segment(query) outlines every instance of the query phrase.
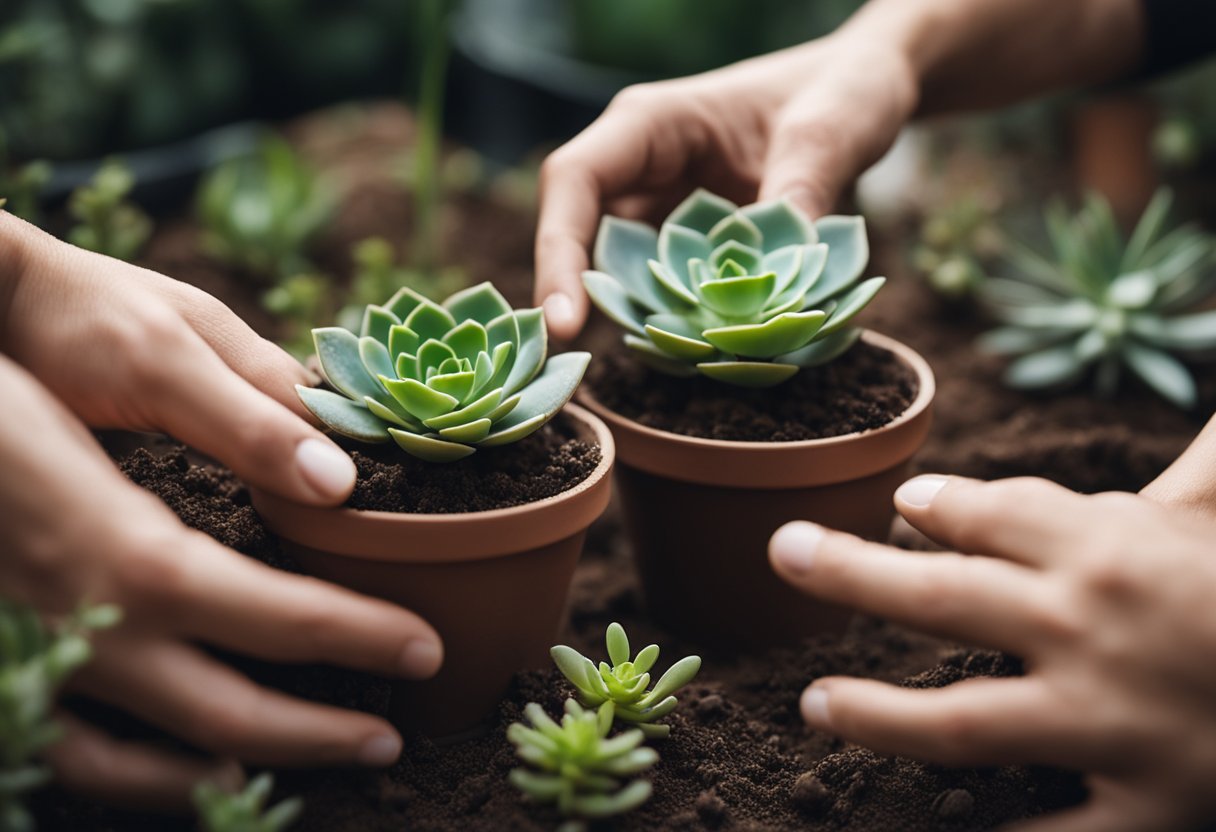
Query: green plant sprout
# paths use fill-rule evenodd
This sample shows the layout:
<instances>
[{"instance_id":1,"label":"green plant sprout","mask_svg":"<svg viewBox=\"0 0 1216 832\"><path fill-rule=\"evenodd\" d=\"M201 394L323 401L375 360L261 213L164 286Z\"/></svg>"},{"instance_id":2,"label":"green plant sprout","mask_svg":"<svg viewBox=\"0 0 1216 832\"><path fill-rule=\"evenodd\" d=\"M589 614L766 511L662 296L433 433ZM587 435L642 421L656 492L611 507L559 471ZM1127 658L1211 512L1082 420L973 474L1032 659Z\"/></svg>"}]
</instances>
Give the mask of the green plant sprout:
<instances>
[{"instance_id":1,"label":"green plant sprout","mask_svg":"<svg viewBox=\"0 0 1216 832\"><path fill-rule=\"evenodd\" d=\"M69 200L69 212L80 223L69 230L69 241L80 247L126 261L132 260L142 249L151 235L152 223L148 216L127 198L134 186L134 178L128 169L117 160L107 160L97 171L90 182L74 191Z\"/></svg>"},{"instance_id":2,"label":"green plant sprout","mask_svg":"<svg viewBox=\"0 0 1216 832\"><path fill-rule=\"evenodd\" d=\"M742 207L699 189L674 210L658 231L645 224L608 216L601 223L594 251L595 271L584 272L583 282L593 303L626 330L625 343L655 370L678 376L704 375L723 382L748 387L768 387L784 382L803 368L827 363L846 352L861 335L850 323L884 285L885 277L858 282L870 256L865 226L861 217L830 216L811 223L785 200Z\"/></svg>"},{"instance_id":3,"label":"green plant sprout","mask_svg":"<svg viewBox=\"0 0 1216 832\"><path fill-rule=\"evenodd\" d=\"M39 202L39 196L43 187L49 182L52 174L52 165L45 160L33 160L17 166L10 166L6 137L3 130L0 130L0 194L9 202L7 210L11 213L36 225L41 224L42 217Z\"/></svg>"},{"instance_id":4,"label":"green plant sprout","mask_svg":"<svg viewBox=\"0 0 1216 832\"><path fill-rule=\"evenodd\" d=\"M655 723L675 710L678 701L673 694L694 680L701 666L701 658L695 655L683 658L667 670L652 689L648 689L651 679L650 671L659 657L660 649L655 643L645 647L630 661L630 645L625 631L619 623L613 622L606 630L606 646L611 665L601 661L598 667L591 660L572 648L564 645L555 646L549 651L557 667L576 689L583 706L596 707L607 701L615 705L615 718L636 725L649 738L664 738L670 735L670 726Z\"/></svg>"},{"instance_id":5,"label":"green plant sprout","mask_svg":"<svg viewBox=\"0 0 1216 832\"><path fill-rule=\"evenodd\" d=\"M464 271L453 267L425 271L398 264L392 244L380 237L371 237L356 243L351 252L355 270L347 307L342 311L349 316L353 313L353 323L357 326L365 306L390 296L402 287L408 287L428 297L446 297L468 286Z\"/></svg>"},{"instance_id":6,"label":"green plant sprout","mask_svg":"<svg viewBox=\"0 0 1216 832\"><path fill-rule=\"evenodd\" d=\"M451 0L422 0L417 6L417 31L421 39L419 47L422 58L419 82L417 136L413 157L414 167L413 180L416 214L413 247L413 267L425 274L434 273L438 267L438 225L442 201L441 152L444 94L449 54L447 22L452 5Z\"/></svg>"},{"instance_id":7,"label":"green plant sprout","mask_svg":"<svg viewBox=\"0 0 1216 832\"><path fill-rule=\"evenodd\" d=\"M282 139L274 136L264 139L257 154L224 162L207 176L200 188L197 200L197 215L204 229L203 246L214 257L264 281L278 281L314 271L306 255L308 247L332 215L336 205L336 194L324 179Z\"/></svg>"},{"instance_id":8,"label":"green plant sprout","mask_svg":"<svg viewBox=\"0 0 1216 832\"><path fill-rule=\"evenodd\" d=\"M299 817L303 807L302 801L298 798L289 798L268 809L264 807L273 789L273 777L268 773L262 773L251 781L244 790L234 793L225 792L212 783L200 783L194 791L193 800L204 832L282 832Z\"/></svg>"},{"instance_id":9,"label":"green plant sprout","mask_svg":"<svg viewBox=\"0 0 1216 832\"><path fill-rule=\"evenodd\" d=\"M1151 388L1182 409L1196 406L1197 388L1189 370L1172 353L1200 355L1216 350L1216 311L1186 313L1216 293L1216 272L1213 268L1214 237L1200 230L1187 226L1163 232L1173 198L1166 189L1157 193L1129 238L1124 240L1107 202L1093 195L1072 218L1058 201L1044 215L1054 251L1050 258L1022 246L1012 246L1009 257L1018 279L991 279L985 283L980 297L1004 326L984 335L979 346L989 353L1018 356L1003 376L1009 385L1021 389L1059 387L1078 382L1092 367L1098 394L1113 395L1123 368L1128 368Z\"/></svg>"},{"instance_id":10,"label":"green plant sprout","mask_svg":"<svg viewBox=\"0 0 1216 832\"><path fill-rule=\"evenodd\" d=\"M89 660L92 652L87 633L115 625L122 615L116 606L87 607L55 627L49 626L31 609L0 599L0 829L4 832L25 832L34 828L33 819L23 805L22 796L50 780L50 771L36 761L37 755L60 738L60 729L50 718L56 690L69 675Z\"/></svg>"},{"instance_id":11,"label":"green plant sprout","mask_svg":"<svg viewBox=\"0 0 1216 832\"><path fill-rule=\"evenodd\" d=\"M551 719L537 703L529 703L524 710L531 727L519 721L508 728L507 735L517 754L531 768L519 767L510 772L509 781L532 799L544 803L554 803L563 815L574 818L561 826L558 832L577 832L586 828L584 820L609 817L633 810L650 798L652 783L639 779L622 786L622 780L648 770L659 760L658 754L652 749L641 746L645 738L640 730L630 730L608 739L614 717L613 702L604 702L597 711L587 710L571 699L565 702L565 713L560 724Z\"/></svg>"},{"instance_id":12,"label":"green plant sprout","mask_svg":"<svg viewBox=\"0 0 1216 832\"><path fill-rule=\"evenodd\" d=\"M362 442L395 442L407 453L431 462L452 462L471 455L478 448L504 445L523 439L547 423L571 399L591 358L587 352L571 352L549 358L547 333L541 309L514 310L488 281L452 295L441 305L404 286L386 304L367 306L358 336L341 326L313 329L316 354L328 381L338 392L297 386L301 401L324 423L338 433Z\"/></svg>"},{"instance_id":13,"label":"green plant sprout","mask_svg":"<svg viewBox=\"0 0 1216 832\"><path fill-rule=\"evenodd\" d=\"M984 265L1000 255L1004 246L1002 234L995 224L992 209L975 193L952 200L927 216L922 223L919 239L913 253L913 263L935 291L949 299L960 299L970 295L979 288L986 276Z\"/></svg>"},{"instance_id":14,"label":"green plant sprout","mask_svg":"<svg viewBox=\"0 0 1216 832\"><path fill-rule=\"evenodd\" d=\"M287 331L280 341L280 345L297 357L304 357L313 350L311 330L317 323L331 316L334 305L333 283L329 277L323 274L308 272L296 274L280 280L264 292L261 299L263 307L278 317L286 326Z\"/></svg>"}]
</instances>

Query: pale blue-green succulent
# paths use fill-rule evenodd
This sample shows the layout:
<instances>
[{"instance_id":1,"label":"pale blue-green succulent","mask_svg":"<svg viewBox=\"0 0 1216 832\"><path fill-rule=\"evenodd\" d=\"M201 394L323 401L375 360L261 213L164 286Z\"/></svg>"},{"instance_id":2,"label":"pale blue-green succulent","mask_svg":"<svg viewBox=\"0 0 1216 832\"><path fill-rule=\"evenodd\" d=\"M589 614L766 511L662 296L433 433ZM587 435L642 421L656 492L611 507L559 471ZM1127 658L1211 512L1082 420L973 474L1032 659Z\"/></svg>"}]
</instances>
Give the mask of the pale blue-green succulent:
<instances>
[{"instance_id":1,"label":"pale blue-green succulent","mask_svg":"<svg viewBox=\"0 0 1216 832\"><path fill-rule=\"evenodd\" d=\"M562 815L577 819L564 825L563 832L585 828L581 820L609 817L635 809L650 797L653 788L647 780L625 780L650 768L658 761L658 753L641 745L646 737L636 728L608 738L613 721L614 704L606 702L596 711L585 709L573 700L567 700L560 724L551 719L537 703L529 703L524 710L531 727L520 722L510 725L507 734L521 760L529 766L513 769L509 775L510 782L537 802L555 803Z\"/></svg>"},{"instance_id":2,"label":"pale blue-green succulent","mask_svg":"<svg viewBox=\"0 0 1216 832\"><path fill-rule=\"evenodd\" d=\"M979 343L986 352L1019 357L1010 364L1004 377L1007 384L1020 389L1062 387L1079 381L1092 371L1099 394L1112 395L1125 366L1162 396L1183 409L1196 406L1197 387L1189 371L1174 353L1198 356L1216 351L1216 311L1189 312L1216 293L1216 239L1192 226L1163 231L1172 201L1168 190L1157 193L1132 234L1125 240L1106 201L1092 196L1074 217L1058 202L1044 214L1054 253L1046 257L1019 245L1009 252L1016 279L994 278L984 283L980 296L1004 326L986 334Z\"/></svg>"},{"instance_id":3,"label":"pale blue-green succulent","mask_svg":"<svg viewBox=\"0 0 1216 832\"><path fill-rule=\"evenodd\" d=\"M439 305L409 288L402 288L384 306L370 305L365 309L359 335L337 326L313 330L316 353L329 383L339 392L297 386L301 400L324 424L343 436L369 443L395 442L406 452L431 462L452 462L469 456L478 448L506 445L524 438L546 424L571 399L591 358L587 352L571 352L548 358L547 332L541 309L514 310L489 282L460 291Z\"/></svg>"},{"instance_id":4,"label":"pale blue-green succulent","mask_svg":"<svg viewBox=\"0 0 1216 832\"><path fill-rule=\"evenodd\" d=\"M693 680L702 666L699 656L687 656L669 668L652 688L650 670L659 658L660 648L653 644L642 649L632 660L628 638L621 624L614 622L606 630L606 646L611 665L601 661L597 667L591 660L565 644L551 648L551 656L561 673L575 686L582 704L594 708L607 701L615 704L615 718L635 725L648 737L662 738L670 735L670 726L655 723L675 710L678 701L673 694Z\"/></svg>"},{"instance_id":5,"label":"pale blue-green succulent","mask_svg":"<svg viewBox=\"0 0 1216 832\"><path fill-rule=\"evenodd\" d=\"M861 334L851 323L884 284L885 278L860 279L870 257L865 225L862 217L829 216L812 223L785 200L741 207L700 189L674 210L658 231L646 224L608 216L602 220L594 251L594 270L583 273L583 284L595 305L626 330L625 343L654 369L676 376L704 375L723 382L750 387L768 387L784 382L803 368L821 365L845 353Z\"/></svg>"},{"instance_id":6,"label":"pale blue-green succulent","mask_svg":"<svg viewBox=\"0 0 1216 832\"><path fill-rule=\"evenodd\" d=\"M194 791L193 800L204 832L282 832L298 818L303 808L302 800L297 797L289 798L269 808L265 805L273 789L273 775L263 772L251 781L245 789L231 793L222 790L213 784L206 782L200 783Z\"/></svg>"}]
</instances>

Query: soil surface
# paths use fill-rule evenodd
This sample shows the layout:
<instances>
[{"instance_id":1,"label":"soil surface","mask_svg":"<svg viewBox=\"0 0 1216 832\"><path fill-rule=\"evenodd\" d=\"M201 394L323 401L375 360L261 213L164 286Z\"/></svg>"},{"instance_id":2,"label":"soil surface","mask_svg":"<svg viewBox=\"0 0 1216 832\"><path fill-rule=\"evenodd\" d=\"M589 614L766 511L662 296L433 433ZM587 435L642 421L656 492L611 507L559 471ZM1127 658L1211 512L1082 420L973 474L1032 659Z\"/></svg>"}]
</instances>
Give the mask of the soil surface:
<instances>
[{"instance_id":1,"label":"soil surface","mask_svg":"<svg viewBox=\"0 0 1216 832\"><path fill-rule=\"evenodd\" d=\"M809 681L827 674L853 674L920 687L1021 672L1016 658L942 643L878 620L858 619L844 637L806 640L799 648L732 655L677 639L655 628L642 613L636 580L616 511L592 527L573 583L565 642L596 658L604 657L603 632L609 621L621 621L636 645L657 641L663 648L659 669L692 651L704 656L704 668L670 718L674 735L657 746L662 759L654 770L655 793L648 805L605 830L979 830L1077 803L1085 794L1075 775L1030 767L948 769L871 753L807 729L797 715L798 694ZM987 478L1021 475L1045 476L1079 490L1139 489L1182 452L1216 405L1216 376L1210 366L1196 368L1202 406L1183 414L1131 381L1111 401L1094 399L1086 389L1032 397L1000 386L1001 360L979 355L971 346L987 325L971 307L944 304L909 272L902 230L875 230L872 273L890 275L888 285L865 312L862 323L911 345L928 359L938 379L934 429L915 463L917 468ZM525 803L506 783L505 774L516 763L502 731L533 700L555 713L569 690L554 671L526 671L501 706L497 728L479 741L440 748L421 738L408 737L402 761L390 771L278 771L278 793L303 795L307 809L294 830L334 832L552 830L556 818L550 810ZM315 259L346 280L350 241L381 233L405 251L412 211L409 195L371 162L408 142L408 120L377 110L344 132L303 124L292 130L307 151L328 164L344 161L354 185ZM251 508L246 490L225 469L197 466L162 442L154 452L119 450L123 443L110 443L131 479L158 494L188 523L247 555L280 568L293 568ZM526 303L530 292L532 215L476 194L465 194L448 207L449 259L476 280L493 279L513 303ZM257 306L258 289L199 254L195 228L182 217L162 224L143 264L201 285L235 307L264 334L276 335L276 324ZM373 677L328 668L280 666L229 656L251 677L301 696L383 714L388 686ZM40 792L34 806L41 830L182 830L193 823L115 811L53 788ZM620 332L597 318L581 340L599 356L620 342ZM116 731L139 734L141 728L112 719Z\"/></svg>"},{"instance_id":2,"label":"soil surface","mask_svg":"<svg viewBox=\"0 0 1216 832\"><path fill-rule=\"evenodd\" d=\"M351 451L359 473L356 486L347 506L355 509L415 513L451 513L485 511L521 505L561 494L586 479L602 459L599 446L576 438L561 416L520 442L499 448L482 449L460 462L444 465L427 463L404 454L394 443Z\"/></svg>"},{"instance_id":3,"label":"soil surface","mask_svg":"<svg viewBox=\"0 0 1216 832\"><path fill-rule=\"evenodd\" d=\"M726 385L704 377L681 378L663 374L642 365L621 345L594 362L587 381L596 398L608 408L648 427L695 437L727 441L783 442L819 439L878 428L892 421L910 405L918 391L915 373L888 351L863 342L829 365L804 370L780 385L764 389L749 389Z\"/></svg>"}]
</instances>

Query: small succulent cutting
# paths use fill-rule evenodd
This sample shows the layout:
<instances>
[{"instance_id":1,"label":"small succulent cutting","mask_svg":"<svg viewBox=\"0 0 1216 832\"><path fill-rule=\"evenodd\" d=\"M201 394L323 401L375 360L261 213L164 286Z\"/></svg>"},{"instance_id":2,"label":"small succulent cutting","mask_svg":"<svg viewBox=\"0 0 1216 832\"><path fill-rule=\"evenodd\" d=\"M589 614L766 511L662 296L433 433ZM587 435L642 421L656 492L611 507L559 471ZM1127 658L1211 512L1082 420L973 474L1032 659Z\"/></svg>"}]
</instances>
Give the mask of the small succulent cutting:
<instances>
[{"instance_id":1,"label":"small succulent cutting","mask_svg":"<svg viewBox=\"0 0 1216 832\"><path fill-rule=\"evenodd\" d=\"M302 401L319 419L339 434L364 442L396 442L405 452L431 462L452 462L471 455L478 448L505 445L522 439L542 427L568 402L580 382L591 357L587 352L572 352L548 358L547 330L540 309L514 310L489 282L458 292L439 305L409 288L401 288L386 304L366 306L359 336L338 326L313 330L316 353L330 384L340 392L297 386Z\"/></svg>"},{"instance_id":2,"label":"small succulent cutting","mask_svg":"<svg viewBox=\"0 0 1216 832\"><path fill-rule=\"evenodd\" d=\"M1216 311L1188 312L1216 293L1215 242L1212 236L1191 226L1164 231L1173 198L1164 189L1154 197L1131 236L1124 240L1107 202L1092 196L1077 215L1070 217L1061 204L1052 205L1045 217L1054 252L1049 258L1021 246L1010 249L1011 264L1017 269L1016 279L990 279L980 295L1004 326L984 335L979 346L990 353L1019 356L1005 372L1005 381L1015 388L1032 389L1064 386L1081 380L1092 368L1098 393L1112 395L1125 366L1162 396L1183 409L1196 406L1196 384L1187 368L1173 353L1199 356L1216 350Z\"/></svg>"},{"instance_id":3,"label":"small succulent cutting","mask_svg":"<svg viewBox=\"0 0 1216 832\"><path fill-rule=\"evenodd\" d=\"M784 200L742 207L699 189L674 210L658 231L645 224L609 216L602 221L594 250L595 271L584 272L583 283L594 304L626 330L625 343L653 368L675 376L704 375L723 382L748 387L770 387L787 380L803 368L824 364L847 352L861 332L850 324L881 288L886 278L877 277L859 282L870 255L865 225L861 217L829 216L812 223Z\"/></svg>"},{"instance_id":4,"label":"small succulent cutting","mask_svg":"<svg viewBox=\"0 0 1216 832\"><path fill-rule=\"evenodd\" d=\"M303 805L299 798L289 798L268 809L264 807L273 789L273 777L268 773L262 773L251 781L244 790L234 793L225 792L213 784L204 782L195 787L193 799L204 832L281 832L294 822L300 815Z\"/></svg>"},{"instance_id":5,"label":"small succulent cutting","mask_svg":"<svg viewBox=\"0 0 1216 832\"><path fill-rule=\"evenodd\" d=\"M69 211L78 224L69 230L68 238L74 245L122 260L131 261L142 249L152 234L152 223L149 217L128 198L136 182L130 170L118 161L109 160L102 164L88 184L78 187L69 198Z\"/></svg>"},{"instance_id":6,"label":"small succulent cutting","mask_svg":"<svg viewBox=\"0 0 1216 832\"><path fill-rule=\"evenodd\" d=\"M660 655L660 648L654 644L644 647L632 660L627 634L619 623L613 622L606 630L606 646L611 665L601 661L598 667L591 660L572 648L561 644L552 648L551 655L560 672L576 687L581 703L592 708L610 701L615 707L615 718L634 724L648 737L663 738L670 734L670 726L655 723L675 710L678 701L672 694L693 681L701 666L700 656L684 657L667 670L651 690L651 670Z\"/></svg>"},{"instance_id":7,"label":"small succulent cutting","mask_svg":"<svg viewBox=\"0 0 1216 832\"><path fill-rule=\"evenodd\" d=\"M623 780L647 770L658 761L658 755L653 749L641 747L645 737L640 730L630 730L608 739L613 720L614 705L607 701L595 711L585 709L573 700L567 700L560 725L551 719L537 703L529 703L524 710L531 727L519 721L509 726L507 735L517 754L531 768L519 767L509 773L510 782L537 802L554 803L563 815L578 819L562 826L560 832L572 832L586 828L581 819L603 818L630 811L645 802L652 794L652 786L647 780L634 780L623 785Z\"/></svg>"},{"instance_id":8,"label":"small succulent cutting","mask_svg":"<svg viewBox=\"0 0 1216 832\"><path fill-rule=\"evenodd\" d=\"M114 626L122 615L115 606L101 606L85 609L58 626L48 626L34 610L0 599L0 831L21 832L34 829L33 819L23 805L23 795L50 780L50 771L37 762L37 755L59 738L61 730L51 717L56 691L65 679L91 658L92 649L87 636L90 631Z\"/></svg>"},{"instance_id":9,"label":"small succulent cutting","mask_svg":"<svg viewBox=\"0 0 1216 832\"><path fill-rule=\"evenodd\" d=\"M261 145L257 154L227 161L210 173L200 187L197 202L197 213L204 230L203 245L211 255L264 280L282 280L298 273L312 271L306 252L336 208L336 194L326 181L282 139L269 136Z\"/></svg>"}]
</instances>

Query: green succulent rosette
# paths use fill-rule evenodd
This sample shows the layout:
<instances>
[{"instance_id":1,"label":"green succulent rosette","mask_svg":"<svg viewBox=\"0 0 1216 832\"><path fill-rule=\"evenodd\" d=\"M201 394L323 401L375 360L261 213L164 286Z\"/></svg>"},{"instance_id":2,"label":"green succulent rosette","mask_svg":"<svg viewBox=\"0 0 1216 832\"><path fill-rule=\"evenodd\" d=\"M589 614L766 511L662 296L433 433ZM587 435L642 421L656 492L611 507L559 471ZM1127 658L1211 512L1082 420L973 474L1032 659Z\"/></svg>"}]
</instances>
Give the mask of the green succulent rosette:
<instances>
[{"instance_id":1,"label":"green succulent rosette","mask_svg":"<svg viewBox=\"0 0 1216 832\"><path fill-rule=\"evenodd\" d=\"M1014 357L1003 376L1006 384L1018 389L1063 388L1092 375L1098 394L1113 395L1125 368L1174 405L1188 410L1198 403L1197 384L1180 357L1209 358L1216 353L1216 313L1209 305L1216 292L1216 238L1201 229L1187 226L1166 230L1172 197L1168 190L1159 191L1130 235L1125 238L1106 200L1092 196L1078 213L1071 216L1060 202L1051 205L1044 216L1053 251L1045 255L1015 244L1009 251L1010 277L985 280L979 295L988 309L1004 325L986 334L978 343L984 352Z\"/></svg>"},{"instance_id":2,"label":"green succulent rosette","mask_svg":"<svg viewBox=\"0 0 1216 832\"><path fill-rule=\"evenodd\" d=\"M830 216L811 222L784 200L741 207L700 189L678 206L657 231L647 224L608 216L601 223L594 251L595 270L584 272L583 283L595 306L626 330L625 343L653 368L678 377L700 374L723 382L748 387L770 387L787 380L803 368L824 364L847 352L861 333L851 322L885 284L885 277L861 279L870 255L864 220L860 217Z\"/></svg>"},{"instance_id":3,"label":"green succulent rosette","mask_svg":"<svg viewBox=\"0 0 1216 832\"><path fill-rule=\"evenodd\" d=\"M366 306L359 335L338 326L312 330L317 355L327 379L336 391L297 386L300 399L324 424L343 436L368 443L396 442L406 453L431 462L452 462L469 456L478 448L505 445L525 438L548 422L572 397L591 358L587 352L571 352L549 358L547 333L541 309L514 310L489 282L457 292L440 305L408 288L402 288L386 304Z\"/></svg>"}]
</instances>

